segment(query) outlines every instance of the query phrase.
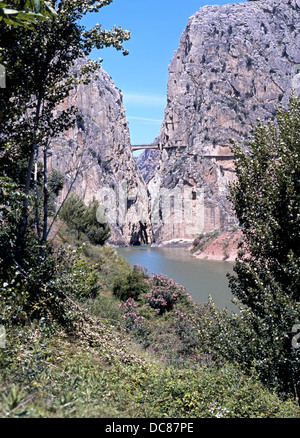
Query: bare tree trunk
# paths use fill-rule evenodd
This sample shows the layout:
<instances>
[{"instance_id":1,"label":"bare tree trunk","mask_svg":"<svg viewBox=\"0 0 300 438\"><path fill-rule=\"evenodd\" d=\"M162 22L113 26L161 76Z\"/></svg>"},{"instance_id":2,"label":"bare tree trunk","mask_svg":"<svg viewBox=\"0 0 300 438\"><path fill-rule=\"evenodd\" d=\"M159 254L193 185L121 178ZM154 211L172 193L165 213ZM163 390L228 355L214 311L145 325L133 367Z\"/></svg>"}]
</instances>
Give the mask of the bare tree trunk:
<instances>
[{"instance_id":1,"label":"bare tree trunk","mask_svg":"<svg viewBox=\"0 0 300 438\"><path fill-rule=\"evenodd\" d=\"M79 173L80 173L80 169L77 169L75 176L72 181L69 188L67 193L61 204L54 217L49 228L46 233L45 237L46 241L47 239L54 224L54 223L58 216L69 195L71 191Z\"/></svg>"},{"instance_id":2,"label":"bare tree trunk","mask_svg":"<svg viewBox=\"0 0 300 438\"><path fill-rule=\"evenodd\" d=\"M48 203L49 199L48 184L48 165L47 158L49 143L48 138L47 140L44 149L43 157L44 173L44 191L43 189L44 194L43 207L44 212L43 221L43 232L42 236L40 252L41 256L44 256L45 252L45 245L47 240L48 232L47 234L48 222Z\"/></svg>"},{"instance_id":3,"label":"bare tree trunk","mask_svg":"<svg viewBox=\"0 0 300 438\"><path fill-rule=\"evenodd\" d=\"M36 226L39 243L41 243L41 238L40 221L38 207L38 193L37 174L37 162L36 160L35 165L34 181L35 189L35 200L36 218Z\"/></svg>"},{"instance_id":4,"label":"bare tree trunk","mask_svg":"<svg viewBox=\"0 0 300 438\"><path fill-rule=\"evenodd\" d=\"M16 255L17 261L21 262L24 243L24 239L28 223L28 203L29 205L28 199L25 199L23 203L22 217L21 219L17 241L16 246ZM35 154L37 153L38 145L35 140L32 145L27 170L27 174L25 186L25 194L28 195L30 190L30 185L32 174L34 162ZM42 100L42 95L40 94L37 101L37 105L36 109L35 120L34 134L36 134L39 125L40 115Z\"/></svg>"},{"instance_id":5,"label":"bare tree trunk","mask_svg":"<svg viewBox=\"0 0 300 438\"><path fill-rule=\"evenodd\" d=\"M16 256L19 263L21 260L24 242L24 239L27 227L28 221L28 203L29 205L28 199L25 199L23 203L22 216L20 224L17 242L16 247ZM27 170L27 175L25 187L25 194L27 195L29 194L30 184L33 167L34 162L34 158L37 146L38 145L34 144L31 151L29 162Z\"/></svg>"}]
</instances>

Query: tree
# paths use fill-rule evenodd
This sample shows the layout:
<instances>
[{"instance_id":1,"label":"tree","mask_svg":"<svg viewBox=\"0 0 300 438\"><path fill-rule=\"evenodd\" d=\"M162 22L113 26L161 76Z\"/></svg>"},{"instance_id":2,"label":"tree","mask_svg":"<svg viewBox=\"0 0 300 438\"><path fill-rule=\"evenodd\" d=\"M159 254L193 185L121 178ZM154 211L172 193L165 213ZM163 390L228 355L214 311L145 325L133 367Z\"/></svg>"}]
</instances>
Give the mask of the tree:
<instances>
[{"instance_id":1,"label":"tree","mask_svg":"<svg viewBox=\"0 0 300 438\"><path fill-rule=\"evenodd\" d=\"M56 210L56 206L55 201L60 192L63 188L65 180L65 175L64 177L63 173L58 170L53 168L50 173L48 181L49 203L49 207L50 213L54 214Z\"/></svg>"},{"instance_id":2,"label":"tree","mask_svg":"<svg viewBox=\"0 0 300 438\"><path fill-rule=\"evenodd\" d=\"M265 125L261 123L256 126L246 149L235 143L232 148L235 156L236 181L230 185L230 197L243 232L243 246L234 268L236 275L229 276L231 289L242 305L242 316L251 330L251 335L245 341L249 356L244 360L249 362L255 361L264 382L282 392L293 392L297 397L300 389L300 351L292 347L292 329L295 324L300 323L300 270L299 262L300 252L300 178L299 163L300 141L300 99L292 95L287 109L281 106L278 110L276 120Z\"/></svg>"},{"instance_id":3,"label":"tree","mask_svg":"<svg viewBox=\"0 0 300 438\"><path fill-rule=\"evenodd\" d=\"M82 199L77 195L73 192L68 198L65 203L60 212L60 216L66 223L70 231L76 231L79 240L81 233L84 233L86 229L86 207Z\"/></svg>"},{"instance_id":4,"label":"tree","mask_svg":"<svg viewBox=\"0 0 300 438\"><path fill-rule=\"evenodd\" d=\"M90 12L98 12L102 7L110 4L113 0L66 0L62 2L51 1L51 6L55 8L56 14L36 23L34 28L10 27L5 29L5 39L1 39L2 57L7 67L7 87L3 90L3 98L0 103L0 165L7 177L11 177L13 172L18 174L18 163L23 162L23 175L20 179L20 187L25 195L29 194L33 184L33 170L36 162L43 158L43 219L36 217L36 222L42 222L39 240L40 253L42 257L49 233L48 220L48 153L51 146L51 139L76 122L77 111L74 107L63 110L55 115L55 108L68 96L71 89L80 82L88 82L100 64L96 62L88 61L87 57L93 48L113 47L122 51L125 56L128 52L123 47L123 42L129 39L130 33L116 26L111 31L103 30L99 24L87 31L80 23L83 16ZM30 203L25 198L18 233L14 246L15 256L19 263L22 264L25 238L29 223ZM87 60L80 68L72 71L72 67L79 58Z\"/></svg>"},{"instance_id":5,"label":"tree","mask_svg":"<svg viewBox=\"0 0 300 438\"><path fill-rule=\"evenodd\" d=\"M110 229L106 218L98 201L94 199L87 207L83 200L76 193L72 192L61 209L60 216L66 223L70 231L76 231L78 240L83 233L93 245L104 245L110 236ZM100 211L100 218L99 215L99 209Z\"/></svg>"},{"instance_id":6,"label":"tree","mask_svg":"<svg viewBox=\"0 0 300 438\"><path fill-rule=\"evenodd\" d=\"M53 195L62 186L57 175L49 174L48 158L52 139L75 123L78 118L77 109L73 107L57 111L58 104L63 103L74 86L82 82L87 83L101 63L88 60L88 56L93 48L113 47L127 54L122 44L130 38L130 33L116 26L111 31L103 30L99 24L88 30L81 25L81 20L87 13L99 11L103 7L110 4L113 0L49 0L50 7L56 11L38 20L30 13L30 23L26 22L23 11L38 14L37 6L43 7L45 2L41 0L10 0L9 6L15 10L13 14L3 9L7 3L0 0L0 34L1 62L6 67L6 88L0 90L0 170L4 179L0 181L0 274L0 318L7 323L24 322L26 318L35 319L50 314L62 322L68 313L65 309L65 301L59 271L64 262L59 259L48 239L51 228L59 213L60 207L56 212L49 227L48 221ZM80 170L76 165L68 194ZM8 21L10 15L22 19L19 23ZM85 61L78 63L78 59Z\"/></svg>"},{"instance_id":7,"label":"tree","mask_svg":"<svg viewBox=\"0 0 300 438\"><path fill-rule=\"evenodd\" d=\"M37 20L43 20L46 16L50 16L55 15L55 11L52 7L50 3L42 0L12 0L8 3L2 0L0 3L0 22L4 23L7 26L33 28Z\"/></svg>"},{"instance_id":8,"label":"tree","mask_svg":"<svg viewBox=\"0 0 300 438\"><path fill-rule=\"evenodd\" d=\"M0 278L5 278L6 271L12 262L10 257L11 249L14 243L23 203L26 196L19 189L18 185L12 179L4 177L0 177Z\"/></svg>"},{"instance_id":9,"label":"tree","mask_svg":"<svg viewBox=\"0 0 300 438\"><path fill-rule=\"evenodd\" d=\"M93 199L90 203L86 210L85 217L86 224L86 228L85 232L91 243L98 245L104 245L109 238L111 234L110 235L110 230L104 210L103 206L101 206L97 200Z\"/></svg>"}]
</instances>

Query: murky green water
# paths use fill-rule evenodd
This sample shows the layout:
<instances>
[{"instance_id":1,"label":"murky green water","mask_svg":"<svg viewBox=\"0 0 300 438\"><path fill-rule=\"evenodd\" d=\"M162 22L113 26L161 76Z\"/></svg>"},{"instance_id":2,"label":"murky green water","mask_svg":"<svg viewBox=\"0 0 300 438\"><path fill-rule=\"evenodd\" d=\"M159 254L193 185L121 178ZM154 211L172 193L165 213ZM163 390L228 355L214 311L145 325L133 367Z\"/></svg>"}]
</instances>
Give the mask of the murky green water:
<instances>
[{"instance_id":1,"label":"murky green water","mask_svg":"<svg viewBox=\"0 0 300 438\"><path fill-rule=\"evenodd\" d=\"M163 274L174 280L185 287L196 303L201 303L206 302L209 295L213 298L214 302L218 308L226 308L232 311L237 311L237 307L231 302L232 296L231 291L228 286L228 280L226 276L228 272L233 273L233 263L227 262L210 261L197 259L190 254L185 248L171 247L167 247L161 248L144 246L146 247L138 247L118 248L117 251L133 265L137 264L146 268L149 274Z\"/></svg>"}]
</instances>

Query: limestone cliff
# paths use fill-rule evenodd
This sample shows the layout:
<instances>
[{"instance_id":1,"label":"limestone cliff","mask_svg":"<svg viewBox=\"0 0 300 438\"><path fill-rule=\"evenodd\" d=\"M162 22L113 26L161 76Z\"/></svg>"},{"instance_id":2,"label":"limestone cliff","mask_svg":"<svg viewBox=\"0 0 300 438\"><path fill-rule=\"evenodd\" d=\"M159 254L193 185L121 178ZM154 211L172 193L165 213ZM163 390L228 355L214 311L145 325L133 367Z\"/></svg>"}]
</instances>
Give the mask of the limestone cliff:
<instances>
[{"instance_id":1,"label":"limestone cliff","mask_svg":"<svg viewBox=\"0 0 300 438\"><path fill-rule=\"evenodd\" d=\"M58 110L74 105L78 107L80 116L75 128L70 129L52 141L51 158L50 165L62 171L66 177L66 183L60 201L62 200L71 186L74 191L82 196L87 205L94 198L99 200L104 207L112 233L112 242L118 244L143 244L151 241L151 226L148 211L148 200L146 186L132 154L129 130L122 99L122 95L106 72L101 69L97 72L98 78L87 85L83 84L76 86L70 96Z\"/></svg>"},{"instance_id":2,"label":"limestone cliff","mask_svg":"<svg viewBox=\"0 0 300 438\"><path fill-rule=\"evenodd\" d=\"M293 86L299 94L300 50L300 0L262 0L219 6L205 6L189 19L187 26L180 39L180 45L169 66L168 97L164 120L158 139L163 148L156 172L148 184L151 197L153 233L157 243L178 239L193 239L199 232L223 229L236 220L227 199L228 184L234 177L234 169L229 147L231 138L244 144L250 129L258 119L265 121L272 119L279 103L286 104ZM168 214L162 211L168 204Z\"/></svg>"},{"instance_id":3,"label":"limestone cliff","mask_svg":"<svg viewBox=\"0 0 300 438\"><path fill-rule=\"evenodd\" d=\"M155 175L156 169L158 165L160 157L160 151L158 150L147 149L141 153L136 159L136 162L140 172L142 176L146 183L148 183L153 176Z\"/></svg>"}]
</instances>

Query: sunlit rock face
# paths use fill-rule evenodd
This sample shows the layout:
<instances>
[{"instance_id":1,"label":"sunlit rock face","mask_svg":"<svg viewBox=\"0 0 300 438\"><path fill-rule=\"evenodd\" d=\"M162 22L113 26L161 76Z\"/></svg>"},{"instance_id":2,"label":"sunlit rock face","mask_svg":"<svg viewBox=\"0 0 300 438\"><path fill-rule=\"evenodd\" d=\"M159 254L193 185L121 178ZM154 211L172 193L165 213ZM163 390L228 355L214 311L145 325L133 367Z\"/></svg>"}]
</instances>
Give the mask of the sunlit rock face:
<instances>
[{"instance_id":1,"label":"sunlit rock face","mask_svg":"<svg viewBox=\"0 0 300 438\"><path fill-rule=\"evenodd\" d=\"M80 116L76 126L52 141L50 165L65 172L66 182L60 201L72 187L87 203L96 198L103 204L111 227L113 243L125 245L130 244L159 243L181 239L193 240L199 233L224 228L237 222L228 199L228 183L236 178L230 148L230 140L234 139L244 144L253 125L260 119L265 122L274 118L275 111L279 104L286 105L293 87L299 95L300 84L300 0L252 0L245 3L203 7L190 18L169 67L168 96L164 120L157 140L162 147L161 151L147 151L138 159L138 166L132 154L129 129L121 93L106 72L99 70L97 79L93 79L88 85L81 84L75 87L69 98L57 110L73 105L78 107Z\"/></svg>"},{"instance_id":2,"label":"sunlit rock face","mask_svg":"<svg viewBox=\"0 0 300 438\"><path fill-rule=\"evenodd\" d=\"M299 93L300 83L300 0L262 0L221 6L205 6L190 18L180 40L180 44L169 66L168 97L164 120L159 136L160 145L169 149L163 149L148 185L152 210L153 239L158 243L178 239L192 239L200 232L225 228L236 221L228 199L228 183L235 178L233 162L230 149L230 140L233 139L244 144L253 125L260 119L265 122L274 118L275 111L279 104L286 105L293 87ZM141 156L139 165L147 169L147 156L143 162ZM164 218L163 208L169 203L170 207Z\"/></svg>"},{"instance_id":3,"label":"sunlit rock face","mask_svg":"<svg viewBox=\"0 0 300 438\"><path fill-rule=\"evenodd\" d=\"M66 183L63 191L60 196L60 201L62 201L70 187L83 198L87 205L95 197L105 208L105 212L111 228L111 242L122 245L135 244L142 244L151 242L151 227L148 209L148 198L146 185L139 171L131 150L130 134L121 92L107 73L101 69L97 73L98 78L93 80L87 85L81 84L75 87L70 96L58 110L74 105L79 109L80 118L74 128L70 129L52 141L52 147L51 166L62 171L66 177Z\"/></svg>"}]
</instances>

